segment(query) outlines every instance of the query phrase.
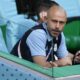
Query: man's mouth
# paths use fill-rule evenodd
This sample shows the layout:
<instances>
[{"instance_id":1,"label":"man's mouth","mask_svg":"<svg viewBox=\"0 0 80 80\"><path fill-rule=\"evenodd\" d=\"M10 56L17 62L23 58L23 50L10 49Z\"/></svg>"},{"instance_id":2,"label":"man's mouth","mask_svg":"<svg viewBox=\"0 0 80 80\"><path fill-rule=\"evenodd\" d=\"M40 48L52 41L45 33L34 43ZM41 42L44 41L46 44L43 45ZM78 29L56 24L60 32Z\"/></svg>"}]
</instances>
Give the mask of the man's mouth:
<instances>
[{"instance_id":1,"label":"man's mouth","mask_svg":"<svg viewBox=\"0 0 80 80\"><path fill-rule=\"evenodd\" d=\"M57 36L62 32L59 30L52 30L52 34L55 36Z\"/></svg>"},{"instance_id":2,"label":"man's mouth","mask_svg":"<svg viewBox=\"0 0 80 80\"><path fill-rule=\"evenodd\" d=\"M60 33L62 31L53 29L52 31L56 33Z\"/></svg>"}]
</instances>

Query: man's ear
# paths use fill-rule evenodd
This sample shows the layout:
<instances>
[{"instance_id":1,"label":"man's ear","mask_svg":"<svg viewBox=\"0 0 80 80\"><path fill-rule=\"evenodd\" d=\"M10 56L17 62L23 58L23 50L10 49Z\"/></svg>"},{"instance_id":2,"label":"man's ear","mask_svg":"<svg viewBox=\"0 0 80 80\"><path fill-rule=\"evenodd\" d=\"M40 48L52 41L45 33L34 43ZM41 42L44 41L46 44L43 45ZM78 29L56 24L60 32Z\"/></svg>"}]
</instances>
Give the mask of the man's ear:
<instances>
[{"instance_id":1,"label":"man's ear","mask_svg":"<svg viewBox=\"0 0 80 80\"><path fill-rule=\"evenodd\" d=\"M46 20L43 22L47 23L47 19L48 19L46 15L44 19Z\"/></svg>"},{"instance_id":2,"label":"man's ear","mask_svg":"<svg viewBox=\"0 0 80 80\"><path fill-rule=\"evenodd\" d=\"M47 22L47 16L44 16L43 18L44 22L48 23Z\"/></svg>"},{"instance_id":3,"label":"man's ear","mask_svg":"<svg viewBox=\"0 0 80 80\"><path fill-rule=\"evenodd\" d=\"M45 22L47 16L47 12L46 11L42 11L41 13L40 11L39 17L40 15L40 19L44 22Z\"/></svg>"}]
</instances>

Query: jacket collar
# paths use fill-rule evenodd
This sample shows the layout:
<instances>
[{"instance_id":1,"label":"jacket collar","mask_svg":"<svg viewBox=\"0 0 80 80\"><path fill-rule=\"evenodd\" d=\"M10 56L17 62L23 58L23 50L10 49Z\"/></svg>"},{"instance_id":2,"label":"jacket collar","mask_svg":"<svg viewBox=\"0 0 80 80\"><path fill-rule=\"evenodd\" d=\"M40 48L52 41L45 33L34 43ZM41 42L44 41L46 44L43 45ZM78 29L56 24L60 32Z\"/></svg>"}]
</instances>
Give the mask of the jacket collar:
<instances>
[{"instance_id":1,"label":"jacket collar","mask_svg":"<svg viewBox=\"0 0 80 80\"><path fill-rule=\"evenodd\" d=\"M46 31L47 33L47 37L48 41L51 41L53 38L49 33L48 29L47 31L47 27L46 23L42 23L43 27Z\"/></svg>"}]
</instances>

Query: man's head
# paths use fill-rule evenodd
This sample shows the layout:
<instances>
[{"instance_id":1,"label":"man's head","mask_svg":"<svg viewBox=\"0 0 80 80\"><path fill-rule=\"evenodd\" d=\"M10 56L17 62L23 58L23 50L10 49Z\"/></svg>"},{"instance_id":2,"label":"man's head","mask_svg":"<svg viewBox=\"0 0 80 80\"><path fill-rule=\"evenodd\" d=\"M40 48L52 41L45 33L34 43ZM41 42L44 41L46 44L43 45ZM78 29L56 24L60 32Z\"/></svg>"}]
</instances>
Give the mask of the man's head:
<instances>
[{"instance_id":1,"label":"man's head","mask_svg":"<svg viewBox=\"0 0 80 80\"><path fill-rule=\"evenodd\" d=\"M48 11L47 14L47 26L48 30L51 35L51 36L55 36L55 37L59 35L59 33L63 30L64 26L65 25L67 20L67 16L65 11L62 7L53 5Z\"/></svg>"},{"instance_id":2,"label":"man's head","mask_svg":"<svg viewBox=\"0 0 80 80\"><path fill-rule=\"evenodd\" d=\"M47 11L52 5L57 5L58 6L60 5L56 2L51 0L30 0L29 2L28 0L29 4L28 3L29 7L28 5L29 9L27 13L28 13L28 18L32 18L33 20L38 20L40 23L46 21ZM35 18L36 15L36 19Z\"/></svg>"},{"instance_id":3,"label":"man's head","mask_svg":"<svg viewBox=\"0 0 80 80\"><path fill-rule=\"evenodd\" d=\"M39 3L41 4L38 5L36 12L37 10L37 14L40 22L45 22L46 20L47 12L50 7L54 5L57 6L59 6L59 4L54 1L48 0L41 0L43 1Z\"/></svg>"}]
</instances>

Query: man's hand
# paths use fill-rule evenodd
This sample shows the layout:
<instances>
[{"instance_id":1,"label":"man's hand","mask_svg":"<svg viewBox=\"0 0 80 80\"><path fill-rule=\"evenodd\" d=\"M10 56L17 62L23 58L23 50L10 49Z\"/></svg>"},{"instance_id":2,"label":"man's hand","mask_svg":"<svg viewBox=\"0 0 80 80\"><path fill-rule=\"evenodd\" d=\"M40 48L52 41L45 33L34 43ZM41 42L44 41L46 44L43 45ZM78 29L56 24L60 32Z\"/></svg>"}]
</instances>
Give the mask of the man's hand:
<instances>
[{"instance_id":1,"label":"man's hand","mask_svg":"<svg viewBox=\"0 0 80 80\"><path fill-rule=\"evenodd\" d=\"M74 58L73 62L74 60L74 64L80 64L80 50L75 54Z\"/></svg>"},{"instance_id":2,"label":"man's hand","mask_svg":"<svg viewBox=\"0 0 80 80\"><path fill-rule=\"evenodd\" d=\"M33 56L33 61L38 64L44 67L48 67L49 68L53 67L57 67L57 64L55 62L49 61L51 62L46 61L46 57L44 56Z\"/></svg>"},{"instance_id":3,"label":"man's hand","mask_svg":"<svg viewBox=\"0 0 80 80\"><path fill-rule=\"evenodd\" d=\"M59 67L63 66L72 65L72 59L68 56L65 57L60 59L59 59L55 61L54 61L57 65Z\"/></svg>"},{"instance_id":4,"label":"man's hand","mask_svg":"<svg viewBox=\"0 0 80 80\"><path fill-rule=\"evenodd\" d=\"M53 67L58 67L58 65L54 62L50 61L50 63L52 66Z\"/></svg>"}]
</instances>

